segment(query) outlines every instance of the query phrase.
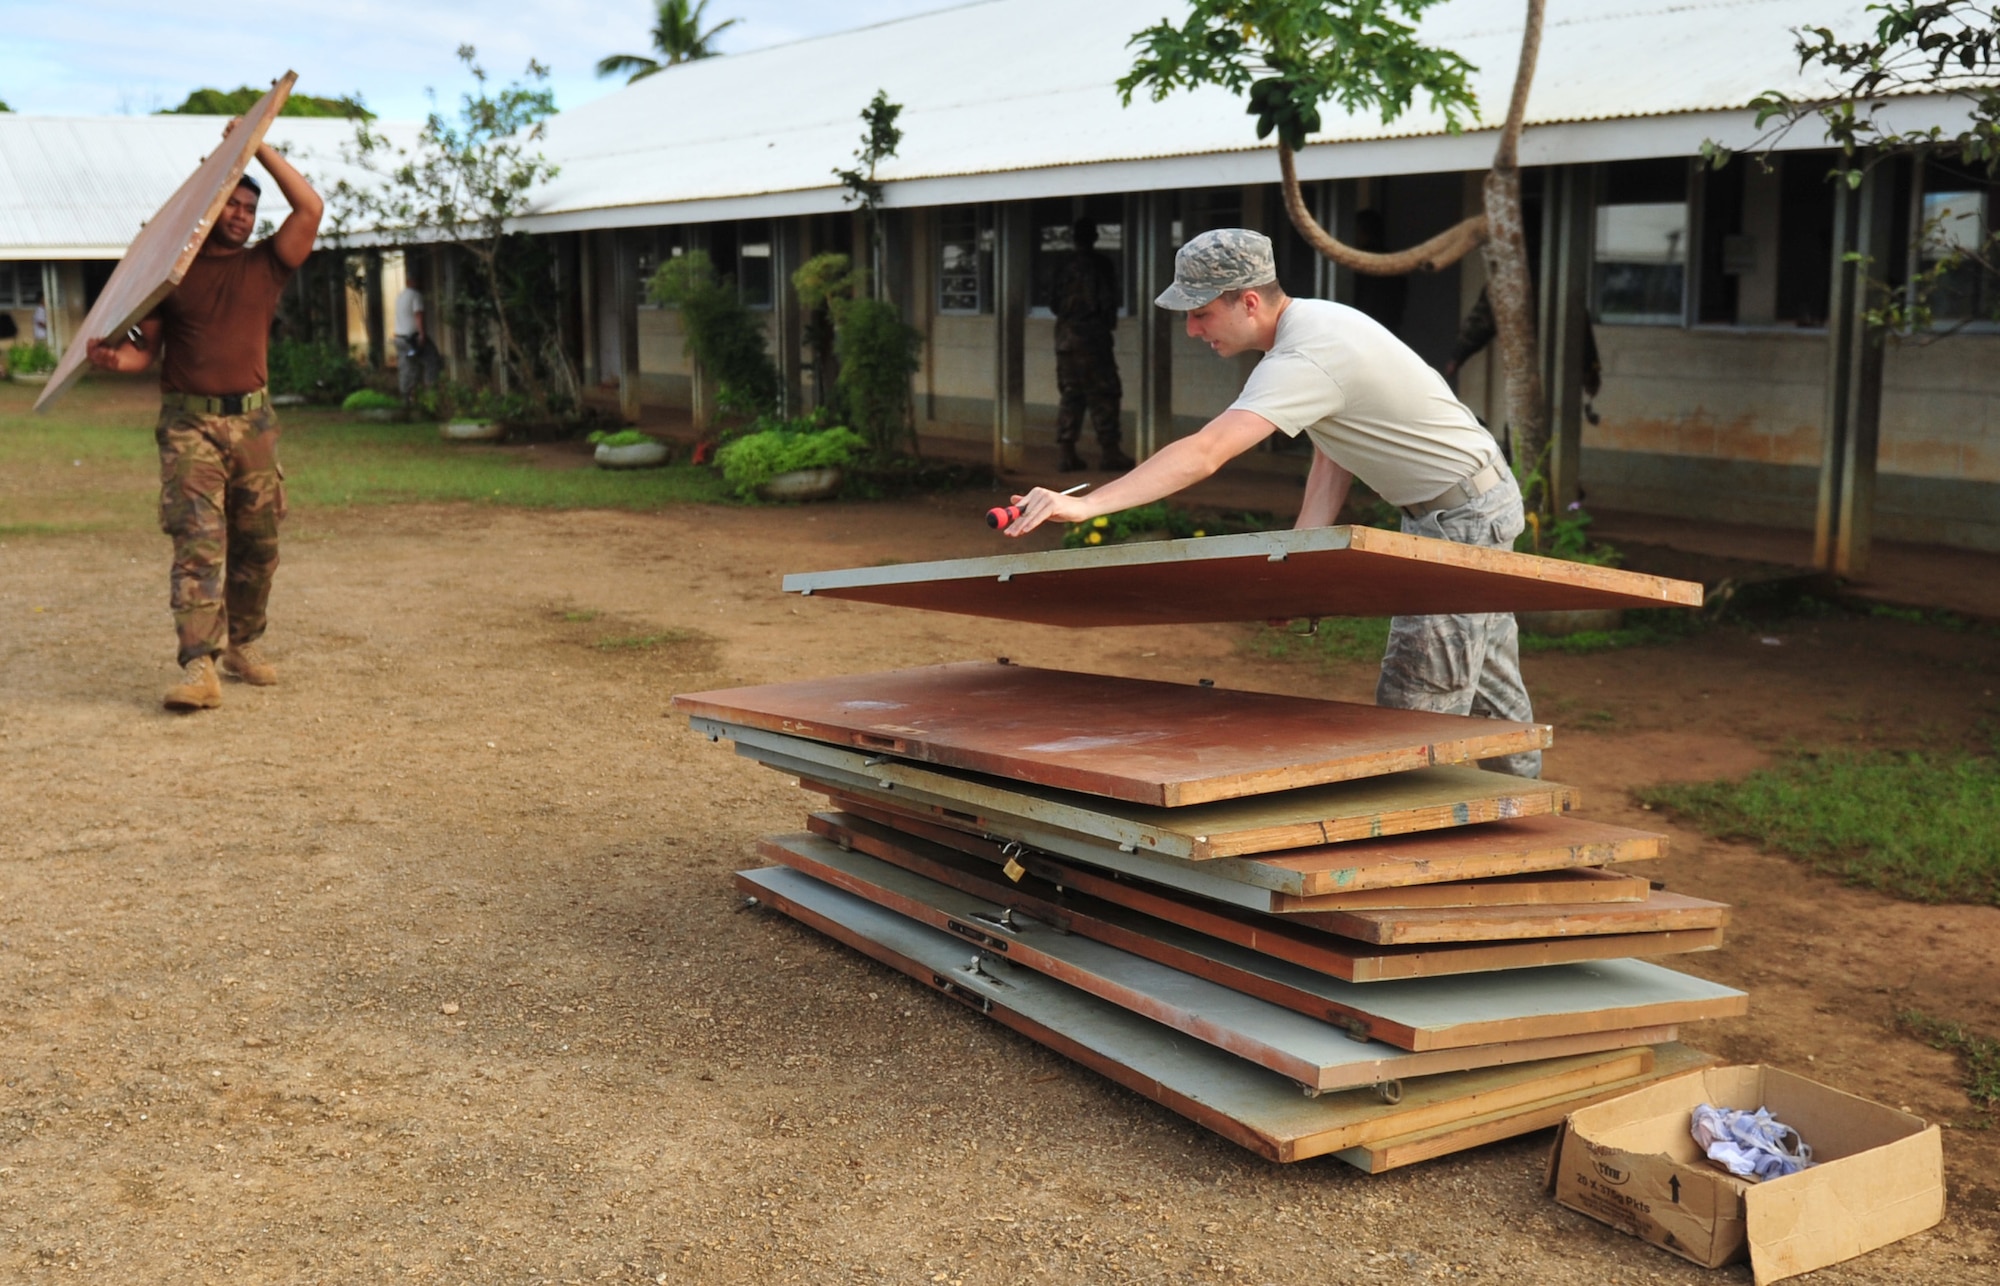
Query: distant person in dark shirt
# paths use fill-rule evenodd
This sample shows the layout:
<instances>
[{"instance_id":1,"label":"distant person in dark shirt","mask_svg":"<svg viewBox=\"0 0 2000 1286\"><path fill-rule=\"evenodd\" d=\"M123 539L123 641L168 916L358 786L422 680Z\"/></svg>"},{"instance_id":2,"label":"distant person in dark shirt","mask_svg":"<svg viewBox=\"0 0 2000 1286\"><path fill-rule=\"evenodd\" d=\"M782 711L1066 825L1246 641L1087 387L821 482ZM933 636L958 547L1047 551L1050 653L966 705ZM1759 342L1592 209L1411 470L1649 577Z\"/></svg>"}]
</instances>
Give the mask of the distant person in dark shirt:
<instances>
[{"instance_id":1,"label":"distant person in dark shirt","mask_svg":"<svg viewBox=\"0 0 2000 1286\"><path fill-rule=\"evenodd\" d=\"M1060 398L1057 432L1061 471L1074 471L1087 467L1077 448L1086 411L1095 424L1102 468L1115 472L1131 468L1134 462L1120 449L1122 385L1118 373L1113 341L1121 300L1115 265L1094 249L1099 235L1095 221L1079 220L1073 228L1074 250L1060 265L1054 282L1053 309L1056 319L1057 382Z\"/></svg>"},{"instance_id":2,"label":"distant person in dark shirt","mask_svg":"<svg viewBox=\"0 0 2000 1286\"><path fill-rule=\"evenodd\" d=\"M162 407L155 433L161 461L161 526L174 543L169 596L178 634L181 681L166 692L165 705L182 710L212 708L222 700L215 658L231 676L260 687L275 684L278 676L257 645L266 627L266 607L278 556L278 529L285 512L283 476L275 454L280 432L267 393L267 343L282 291L312 250L323 209L321 198L273 146L264 142L255 154L292 209L277 233L251 246L261 187L246 174L232 194L181 284L139 325L139 340L88 341L89 360L105 370L144 372L162 352Z\"/></svg>"}]
</instances>

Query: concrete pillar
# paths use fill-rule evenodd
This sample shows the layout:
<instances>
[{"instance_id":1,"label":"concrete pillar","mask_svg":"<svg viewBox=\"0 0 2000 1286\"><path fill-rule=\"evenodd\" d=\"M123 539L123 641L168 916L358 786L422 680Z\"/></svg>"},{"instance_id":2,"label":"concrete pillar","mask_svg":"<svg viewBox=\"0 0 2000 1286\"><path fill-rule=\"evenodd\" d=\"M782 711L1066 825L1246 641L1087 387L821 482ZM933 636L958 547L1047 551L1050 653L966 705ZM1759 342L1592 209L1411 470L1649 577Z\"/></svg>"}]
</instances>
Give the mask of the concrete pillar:
<instances>
[{"instance_id":1,"label":"concrete pillar","mask_svg":"<svg viewBox=\"0 0 2000 1286\"><path fill-rule=\"evenodd\" d=\"M620 413L627 422L636 423L641 415L638 328L638 269L636 248L631 237L621 232L614 235L616 273L614 279L620 359L619 381L618 385Z\"/></svg>"},{"instance_id":2,"label":"concrete pillar","mask_svg":"<svg viewBox=\"0 0 2000 1286\"><path fill-rule=\"evenodd\" d=\"M1865 577L1869 562L1880 421L1885 336L1867 324L1869 270L1885 271L1892 256L1893 170L1885 161L1867 170L1858 189L1837 183L1828 327L1829 361L1822 462L1815 539L1815 564L1821 568L1849 578Z\"/></svg>"},{"instance_id":3,"label":"concrete pillar","mask_svg":"<svg viewBox=\"0 0 2000 1286\"><path fill-rule=\"evenodd\" d=\"M348 327L348 309L346 256L338 251L327 252L324 268L324 282L327 292L329 331L327 340L343 354L350 351Z\"/></svg>"},{"instance_id":4,"label":"concrete pillar","mask_svg":"<svg viewBox=\"0 0 2000 1286\"><path fill-rule=\"evenodd\" d=\"M382 370L386 362L386 341L384 319L382 255L380 249L369 249L365 257L365 298L364 313L370 368Z\"/></svg>"},{"instance_id":5,"label":"concrete pillar","mask_svg":"<svg viewBox=\"0 0 2000 1286\"><path fill-rule=\"evenodd\" d=\"M460 287L459 272L461 251L455 246L441 245L434 251L437 261L437 294L434 300L437 342L445 375L455 382L464 382L466 377L465 366L468 347L465 333L456 304Z\"/></svg>"},{"instance_id":6,"label":"concrete pillar","mask_svg":"<svg viewBox=\"0 0 2000 1286\"><path fill-rule=\"evenodd\" d=\"M803 390L803 314L797 294L792 284L792 275L803 262L803 220L799 218L773 218L772 223L772 256L774 324L773 338L781 381L782 413L788 417L800 416L806 411Z\"/></svg>"},{"instance_id":7,"label":"concrete pillar","mask_svg":"<svg viewBox=\"0 0 2000 1286\"><path fill-rule=\"evenodd\" d=\"M585 232L578 235L578 281L582 351L581 377L585 389L597 388L602 378L598 309L599 237L594 232Z\"/></svg>"},{"instance_id":8,"label":"concrete pillar","mask_svg":"<svg viewBox=\"0 0 2000 1286\"><path fill-rule=\"evenodd\" d=\"M1173 280L1172 218L1179 202L1177 192L1154 192L1135 195L1131 230L1136 281L1133 324L1138 328L1139 366L1136 382L1136 427L1132 455L1142 460L1173 439L1172 378L1172 348L1174 330L1182 315L1155 306L1154 301Z\"/></svg>"},{"instance_id":9,"label":"concrete pillar","mask_svg":"<svg viewBox=\"0 0 2000 1286\"><path fill-rule=\"evenodd\" d=\"M1019 469L1025 460L1025 322L1029 304L1030 225L1028 205L1024 202L1000 202L995 207L995 256L994 267L995 313L994 468L1003 471Z\"/></svg>"},{"instance_id":10,"label":"concrete pillar","mask_svg":"<svg viewBox=\"0 0 2000 1286\"><path fill-rule=\"evenodd\" d=\"M1742 250L1745 259L1737 276L1737 322L1743 325L1770 325L1776 322L1778 275L1778 247L1780 236L1780 194L1784 154L1775 154L1759 162L1747 157L1742 159L1744 184Z\"/></svg>"},{"instance_id":11,"label":"concrete pillar","mask_svg":"<svg viewBox=\"0 0 2000 1286\"><path fill-rule=\"evenodd\" d=\"M1581 438L1584 393L1582 387L1589 326L1590 282L1594 264L1595 176L1592 166L1550 167L1543 216L1545 235L1541 277L1543 362L1550 417L1549 495L1559 509L1580 498Z\"/></svg>"},{"instance_id":12,"label":"concrete pillar","mask_svg":"<svg viewBox=\"0 0 2000 1286\"><path fill-rule=\"evenodd\" d=\"M58 266L55 262L45 261L42 266L42 302L48 326L48 345L59 359L70 335L65 310L66 301L63 294Z\"/></svg>"}]
</instances>

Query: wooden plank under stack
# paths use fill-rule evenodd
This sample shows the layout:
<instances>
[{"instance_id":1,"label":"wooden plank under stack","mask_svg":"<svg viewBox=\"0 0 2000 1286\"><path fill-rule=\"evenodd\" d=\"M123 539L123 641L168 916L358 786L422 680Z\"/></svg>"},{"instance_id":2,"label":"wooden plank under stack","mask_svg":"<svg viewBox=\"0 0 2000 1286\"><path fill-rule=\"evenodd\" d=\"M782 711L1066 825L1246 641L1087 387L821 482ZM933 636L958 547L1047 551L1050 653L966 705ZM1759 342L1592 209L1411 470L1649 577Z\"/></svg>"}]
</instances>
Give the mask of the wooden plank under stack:
<instances>
[{"instance_id":1,"label":"wooden plank under stack","mask_svg":"<svg viewBox=\"0 0 2000 1286\"><path fill-rule=\"evenodd\" d=\"M1575 789L1482 770L1476 762L1550 745L1549 727L1015 666L1002 660L676 696L694 728L828 798L802 833L765 838L759 852L775 865L736 876L742 892L1277 1162L1331 1154L1365 1171L1379 1171L1551 1125L1573 1108L1710 1061L1675 1039L1679 1024L1745 1012L1747 996L1646 960L1719 945L1728 908L1668 891L1631 866L1663 855L1662 836L1575 818ZM1698 605L1698 586L1361 529L1339 528L787 577L787 589L1024 620L1091 625L1630 603Z\"/></svg>"}]
</instances>

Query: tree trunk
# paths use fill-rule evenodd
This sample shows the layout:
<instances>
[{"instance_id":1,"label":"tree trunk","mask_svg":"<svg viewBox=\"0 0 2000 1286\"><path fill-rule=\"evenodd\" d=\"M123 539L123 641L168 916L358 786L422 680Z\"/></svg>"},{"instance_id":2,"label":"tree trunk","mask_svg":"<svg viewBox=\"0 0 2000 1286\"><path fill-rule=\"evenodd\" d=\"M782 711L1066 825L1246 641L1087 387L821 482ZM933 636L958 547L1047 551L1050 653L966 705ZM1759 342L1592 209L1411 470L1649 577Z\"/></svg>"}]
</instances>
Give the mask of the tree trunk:
<instances>
[{"instance_id":1,"label":"tree trunk","mask_svg":"<svg viewBox=\"0 0 2000 1286\"><path fill-rule=\"evenodd\" d=\"M1305 205L1296 176L1293 152L1282 140L1278 145L1281 168L1283 198L1290 220L1301 235L1319 254L1336 264L1367 275L1394 276L1419 271L1438 271L1455 263L1486 241L1489 223L1485 215L1474 215L1414 247L1389 253L1363 251L1340 242L1319 225Z\"/></svg>"},{"instance_id":2,"label":"tree trunk","mask_svg":"<svg viewBox=\"0 0 2000 1286\"><path fill-rule=\"evenodd\" d=\"M498 348L500 359L513 377L513 381L536 407L546 407L546 395L536 375L532 358L522 347L515 336L507 314L506 302L499 271L500 245L498 241L477 252L483 263L494 319L500 341Z\"/></svg>"},{"instance_id":3,"label":"tree trunk","mask_svg":"<svg viewBox=\"0 0 2000 1286\"><path fill-rule=\"evenodd\" d=\"M1488 272L1488 294L1495 318L1497 350L1506 384L1506 408L1516 471L1527 483L1527 500L1532 512L1547 514L1552 496L1547 480L1549 432L1547 398L1541 375L1533 308L1534 284L1529 268L1521 205L1518 144L1537 58L1545 0L1529 0L1519 65L1507 117L1492 166L1482 186L1490 237L1483 249Z\"/></svg>"},{"instance_id":4,"label":"tree trunk","mask_svg":"<svg viewBox=\"0 0 2000 1286\"><path fill-rule=\"evenodd\" d=\"M1488 272L1488 295L1495 315L1497 352L1506 383L1506 414L1513 435L1515 468L1528 480L1528 501L1538 513L1547 511L1550 495L1546 480L1549 427L1546 391L1541 377L1533 309L1534 283L1529 270L1520 195L1518 145L1543 28L1544 0L1528 0L1522 48L1507 116L1483 190L1484 214L1472 216L1415 247L1388 253L1367 252L1345 245L1320 227L1306 207L1297 179L1293 151L1281 141L1278 146L1285 206L1295 228L1319 254L1338 265L1369 275L1395 275L1446 268L1476 248L1482 249Z\"/></svg>"}]
</instances>

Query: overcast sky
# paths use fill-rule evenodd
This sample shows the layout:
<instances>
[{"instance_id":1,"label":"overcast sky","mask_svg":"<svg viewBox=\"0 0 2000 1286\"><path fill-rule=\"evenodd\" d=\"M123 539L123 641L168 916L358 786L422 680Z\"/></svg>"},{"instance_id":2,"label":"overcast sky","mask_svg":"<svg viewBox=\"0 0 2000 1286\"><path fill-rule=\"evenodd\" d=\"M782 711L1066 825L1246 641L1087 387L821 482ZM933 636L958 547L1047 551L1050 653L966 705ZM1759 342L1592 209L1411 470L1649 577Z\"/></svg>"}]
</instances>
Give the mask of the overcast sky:
<instances>
[{"instance_id":1,"label":"overcast sky","mask_svg":"<svg viewBox=\"0 0 2000 1286\"><path fill-rule=\"evenodd\" d=\"M0 99L19 112L62 115L139 114L178 104L196 87L266 86L287 68L300 72L297 92L328 96L360 92L370 109L389 119L419 119L428 109L424 89L434 86L448 105L467 84L454 57L460 43L473 43L490 73L502 82L519 74L531 57L549 65L559 107L574 106L620 86L623 79L599 80L592 71L597 59L612 53L650 54L651 0L292 0L186 5L160 0L0 0ZM732 17L742 19L717 41L725 52L737 52L955 6L963 0L709 0L704 26Z\"/></svg>"}]
</instances>

